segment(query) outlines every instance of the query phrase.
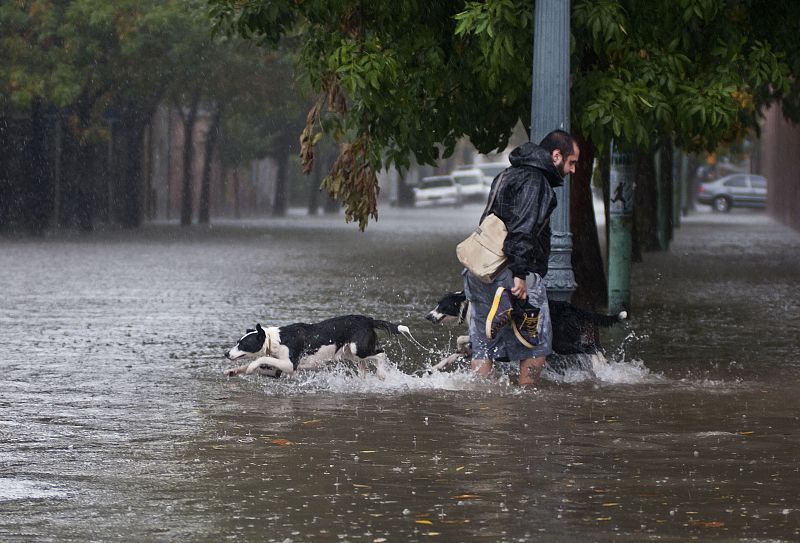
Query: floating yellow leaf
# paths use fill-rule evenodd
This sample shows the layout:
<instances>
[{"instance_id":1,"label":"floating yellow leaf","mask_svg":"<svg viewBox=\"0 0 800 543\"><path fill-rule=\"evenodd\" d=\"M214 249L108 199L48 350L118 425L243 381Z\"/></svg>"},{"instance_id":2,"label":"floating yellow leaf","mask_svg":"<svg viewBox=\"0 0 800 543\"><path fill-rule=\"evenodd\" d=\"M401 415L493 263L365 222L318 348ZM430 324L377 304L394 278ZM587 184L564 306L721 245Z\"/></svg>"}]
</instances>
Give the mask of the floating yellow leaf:
<instances>
[{"instance_id":1,"label":"floating yellow leaf","mask_svg":"<svg viewBox=\"0 0 800 543\"><path fill-rule=\"evenodd\" d=\"M597 521L607 521L611 520L611 517L598 517L594 519Z\"/></svg>"},{"instance_id":2,"label":"floating yellow leaf","mask_svg":"<svg viewBox=\"0 0 800 543\"><path fill-rule=\"evenodd\" d=\"M603 507L611 507L620 505L620 503L618 502L607 502L602 504Z\"/></svg>"},{"instance_id":3,"label":"floating yellow leaf","mask_svg":"<svg viewBox=\"0 0 800 543\"><path fill-rule=\"evenodd\" d=\"M363 451L359 451L359 453L364 454L370 454L378 452L375 450L361 450Z\"/></svg>"},{"instance_id":4,"label":"floating yellow leaf","mask_svg":"<svg viewBox=\"0 0 800 543\"><path fill-rule=\"evenodd\" d=\"M461 471L466 467L464 466L460 466L456 468L456 471Z\"/></svg>"},{"instance_id":5,"label":"floating yellow leaf","mask_svg":"<svg viewBox=\"0 0 800 543\"><path fill-rule=\"evenodd\" d=\"M322 419L315 419L311 420L305 421L300 424L304 425L314 425L318 424L322 422Z\"/></svg>"},{"instance_id":6,"label":"floating yellow leaf","mask_svg":"<svg viewBox=\"0 0 800 543\"><path fill-rule=\"evenodd\" d=\"M280 438L271 440L271 443L277 445L284 446L297 444L287 439Z\"/></svg>"},{"instance_id":7,"label":"floating yellow leaf","mask_svg":"<svg viewBox=\"0 0 800 543\"><path fill-rule=\"evenodd\" d=\"M720 528L725 526L724 522L716 521L706 521L690 520L688 524L691 526L696 526L708 528Z\"/></svg>"},{"instance_id":8,"label":"floating yellow leaf","mask_svg":"<svg viewBox=\"0 0 800 543\"><path fill-rule=\"evenodd\" d=\"M435 532L431 531L432 532L428 532L424 535L432 536L436 536L441 535L439 532Z\"/></svg>"},{"instance_id":9,"label":"floating yellow leaf","mask_svg":"<svg viewBox=\"0 0 800 543\"><path fill-rule=\"evenodd\" d=\"M354 484L352 485L356 488L371 488L370 486L361 484Z\"/></svg>"},{"instance_id":10,"label":"floating yellow leaf","mask_svg":"<svg viewBox=\"0 0 800 543\"><path fill-rule=\"evenodd\" d=\"M432 521L425 519L421 519L414 522L417 524L428 525L432 525L433 523Z\"/></svg>"},{"instance_id":11,"label":"floating yellow leaf","mask_svg":"<svg viewBox=\"0 0 800 543\"><path fill-rule=\"evenodd\" d=\"M453 499L463 499L461 500L470 499L481 499L479 495L473 494L461 494L463 495L453 496Z\"/></svg>"},{"instance_id":12,"label":"floating yellow leaf","mask_svg":"<svg viewBox=\"0 0 800 543\"><path fill-rule=\"evenodd\" d=\"M740 432L740 435L747 436L752 435L756 432L752 431L747 431L745 432Z\"/></svg>"}]
</instances>

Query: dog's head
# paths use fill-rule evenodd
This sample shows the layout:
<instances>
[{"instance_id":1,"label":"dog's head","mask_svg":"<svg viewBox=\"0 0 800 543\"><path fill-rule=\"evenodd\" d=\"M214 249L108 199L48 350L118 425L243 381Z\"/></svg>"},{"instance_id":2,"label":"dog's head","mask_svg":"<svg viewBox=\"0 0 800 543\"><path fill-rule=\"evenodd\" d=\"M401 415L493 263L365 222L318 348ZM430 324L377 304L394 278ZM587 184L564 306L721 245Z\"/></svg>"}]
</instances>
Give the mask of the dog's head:
<instances>
[{"instance_id":1,"label":"dog's head","mask_svg":"<svg viewBox=\"0 0 800 543\"><path fill-rule=\"evenodd\" d=\"M436 307L427 314L425 318L435 324L460 324L464 322L467 313L468 305L464 291L449 292L442 297L437 303Z\"/></svg>"},{"instance_id":2,"label":"dog's head","mask_svg":"<svg viewBox=\"0 0 800 543\"><path fill-rule=\"evenodd\" d=\"M234 347L230 349L225 353L225 357L230 360L237 360L243 358L255 358L266 355L265 344L267 341L267 334L260 324L256 324L256 329L247 329L246 334L239 339Z\"/></svg>"}]
</instances>

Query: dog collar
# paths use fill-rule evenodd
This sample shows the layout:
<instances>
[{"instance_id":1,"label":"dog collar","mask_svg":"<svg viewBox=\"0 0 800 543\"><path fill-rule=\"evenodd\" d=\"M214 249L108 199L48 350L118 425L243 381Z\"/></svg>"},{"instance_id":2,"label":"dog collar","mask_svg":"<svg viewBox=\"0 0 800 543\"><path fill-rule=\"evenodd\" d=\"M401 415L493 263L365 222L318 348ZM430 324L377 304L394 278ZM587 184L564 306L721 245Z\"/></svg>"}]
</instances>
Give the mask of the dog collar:
<instances>
[{"instance_id":1,"label":"dog collar","mask_svg":"<svg viewBox=\"0 0 800 543\"><path fill-rule=\"evenodd\" d=\"M264 355L267 356L271 355L271 336L268 331L265 330L266 336L266 340L267 340L264 345L267 349L264 349Z\"/></svg>"}]
</instances>

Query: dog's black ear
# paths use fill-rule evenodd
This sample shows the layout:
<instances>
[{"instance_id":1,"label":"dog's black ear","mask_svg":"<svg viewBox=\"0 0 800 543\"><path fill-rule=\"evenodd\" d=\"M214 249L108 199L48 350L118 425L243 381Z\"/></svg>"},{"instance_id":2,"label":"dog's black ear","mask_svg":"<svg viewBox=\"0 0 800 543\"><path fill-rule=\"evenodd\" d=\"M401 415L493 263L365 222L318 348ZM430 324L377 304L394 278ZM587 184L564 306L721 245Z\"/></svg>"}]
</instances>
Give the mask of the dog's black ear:
<instances>
[{"instance_id":1,"label":"dog's black ear","mask_svg":"<svg viewBox=\"0 0 800 543\"><path fill-rule=\"evenodd\" d=\"M259 335L266 335L263 329L260 324L261 323L257 323L256 326L256 331L257 331Z\"/></svg>"}]
</instances>

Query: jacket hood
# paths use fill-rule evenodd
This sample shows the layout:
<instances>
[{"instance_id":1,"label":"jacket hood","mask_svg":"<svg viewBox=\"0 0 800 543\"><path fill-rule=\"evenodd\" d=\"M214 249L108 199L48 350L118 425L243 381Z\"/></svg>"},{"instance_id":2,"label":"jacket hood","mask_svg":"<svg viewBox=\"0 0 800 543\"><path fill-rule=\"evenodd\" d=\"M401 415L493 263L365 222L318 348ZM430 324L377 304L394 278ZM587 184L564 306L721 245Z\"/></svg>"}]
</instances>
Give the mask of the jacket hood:
<instances>
[{"instance_id":1,"label":"jacket hood","mask_svg":"<svg viewBox=\"0 0 800 543\"><path fill-rule=\"evenodd\" d=\"M553 163L551 155L543 148L531 142L527 142L512 151L509 158L512 166L527 166L537 168L543 172L551 187L557 187L563 185L564 180Z\"/></svg>"}]
</instances>

